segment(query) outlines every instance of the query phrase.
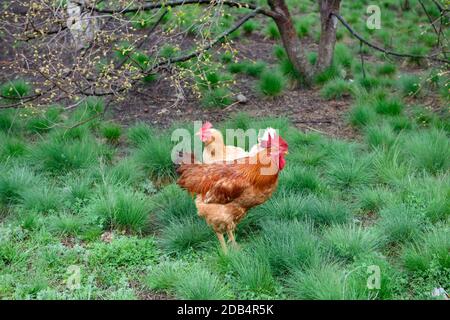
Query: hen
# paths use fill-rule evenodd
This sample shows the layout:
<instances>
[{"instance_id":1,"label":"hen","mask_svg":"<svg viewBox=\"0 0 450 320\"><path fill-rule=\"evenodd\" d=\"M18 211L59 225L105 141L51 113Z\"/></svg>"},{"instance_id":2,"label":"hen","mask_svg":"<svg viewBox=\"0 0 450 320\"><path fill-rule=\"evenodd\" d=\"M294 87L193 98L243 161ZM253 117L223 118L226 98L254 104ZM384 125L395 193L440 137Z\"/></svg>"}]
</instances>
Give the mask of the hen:
<instances>
[{"instance_id":1,"label":"hen","mask_svg":"<svg viewBox=\"0 0 450 320\"><path fill-rule=\"evenodd\" d=\"M223 137L221 132L213 128L212 124L210 122L206 122L202 127L197 134L202 142L206 145L203 152L203 163L213 163L219 161L230 161L241 158L244 158L248 156L248 152L241 148L233 146L225 145Z\"/></svg>"},{"instance_id":2,"label":"hen","mask_svg":"<svg viewBox=\"0 0 450 320\"><path fill-rule=\"evenodd\" d=\"M250 208L260 205L270 198L276 188L278 180L278 175L285 165L284 157L288 150L288 145L282 138L276 135L268 135L268 139L260 142L262 148L256 155L231 162L227 162L207 164L200 164L193 161L186 161L181 163L177 170L180 175L177 184L192 194L196 196L195 203L199 215L205 218L207 223L213 228L220 242L223 251L227 254L227 247L223 235L227 233L229 241L236 246L234 231L237 225L246 214ZM189 157L182 157L188 160Z\"/></svg>"}]
</instances>

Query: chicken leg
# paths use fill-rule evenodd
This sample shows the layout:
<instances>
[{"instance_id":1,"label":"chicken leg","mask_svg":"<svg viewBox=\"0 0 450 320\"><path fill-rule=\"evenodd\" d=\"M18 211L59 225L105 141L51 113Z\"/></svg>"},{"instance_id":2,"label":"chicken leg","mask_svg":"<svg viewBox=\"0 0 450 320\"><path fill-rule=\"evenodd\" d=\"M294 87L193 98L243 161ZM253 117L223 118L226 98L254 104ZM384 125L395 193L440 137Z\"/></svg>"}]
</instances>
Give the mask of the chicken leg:
<instances>
[{"instance_id":1,"label":"chicken leg","mask_svg":"<svg viewBox=\"0 0 450 320\"><path fill-rule=\"evenodd\" d=\"M231 242L231 243L236 250L237 248L238 250L239 246L236 241L235 238L233 231L234 230L229 230L227 231L228 237L228 241Z\"/></svg>"},{"instance_id":2,"label":"chicken leg","mask_svg":"<svg viewBox=\"0 0 450 320\"><path fill-rule=\"evenodd\" d=\"M219 240L221 246L224 253L224 254L228 254L228 249L226 244L225 241L223 234L221 233L216 232L216 234Z\"/></svg>"}]
</instances>

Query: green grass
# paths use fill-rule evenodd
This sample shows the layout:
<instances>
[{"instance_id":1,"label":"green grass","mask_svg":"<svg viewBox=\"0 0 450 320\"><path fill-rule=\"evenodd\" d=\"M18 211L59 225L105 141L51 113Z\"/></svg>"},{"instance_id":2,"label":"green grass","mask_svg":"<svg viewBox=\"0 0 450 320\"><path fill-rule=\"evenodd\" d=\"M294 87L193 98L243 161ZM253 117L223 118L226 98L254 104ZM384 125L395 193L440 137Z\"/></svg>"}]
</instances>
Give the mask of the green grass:
<instances>
[{"instance_id":1,"label":"green grass","mask_svg":"<svg viewBox=\"0 0 450 320\"><path fill-rule=\"evenodd\" d=\"M336 154L333 158L329 160L328 170L327 170L329 182L333 185L343 189L370 184L373 175L370 166L371 160L371 156L357 157L352 153L342 153L340 154Z\"/></svg>"},{"instance_id":2,"label":"green grass","mask_svg":"<svg viewBox=\"0 0 450 320\"><path fill-rule=\"evenodd\" d=\"M61 209L61 204L62 200L60 194L57 190L43 186L36 186L36 187L29 189L22 194L21 204L24 210L34 211L38 213L44 214L52 212L56 212Z\"/></svg>"},{"instance_id":3,"label":"green grass","mask_svg":"<svg viewBox=\"0 0 450 320\"><path fill-rule=\"evenodd\" d=\"M254 31L260 27L258 23L259 22L257 22L253 20L248 20L250 21L245 22L243 26L242 26L245 33L250 34L254 32Z\"/></svg>"},{"instance_id":4,"label":"green grass","mask_svg":"<svg viewBox=\"0 0 450 320\"><path fill-rule=\"evenodd\" d=\"M26 125L27 129L33 132L40 133L48 131L58 125L61 120L60 115L62 111L61 107L56 105L50 107L44 112L36 117L32 116L28 121Z\"/></svg>"},{"instance_id":5,"label":"green grass","mask_svg":"<svg viewBox=\"0 0 450 320\"><path fill-rule=\"evenodd\" d=\"M448 136L442 131L434 129L421 133L415 133L409 136L405 136L404 150L405 156L412 166L420 170L425 170L433 174L436 174L442 171L447 171L450 166L450 142Z\"/></svg>"},{"instance_id":6,"label":"green grass","mask_svg":"<svg viewBox=\"0 0 450 320\"><path fill-rule=\"evenodd\" d=\"M169 254L176 254L185 252L189 250L205 250L213 244L212 240L216 238L211 228L207 226L205 222L195 217L188 217L168 222L166 226L162 228L159 243L162 249Z\"/></svg>"},{"instance_id":7,"label":"green grass","mask_svg":"<svg viewBox=\"0 0 450 320\"><path fill-rule=\"evenodd\" d=\"M393 116L401 114L404 108L404 106L402 102L396 99L377 99L375 102L375 110L378 114L385 115L389 115Z\"/></svg>"},{"instance_id":8,"label":"green grass","mask_svg":"<svg viewBox=\"0 0 450 320\"><path fill-rule=\"evenodd\" d=\"M222 88L218 87L220 88L216 88L209 90L205 91L201 100L202 105L207 108L222 108L227 106L231 104L232 102L232 95L230 91L226 88Z\"/></svg>"},{"instance_id":9,"label":"green grass","mask_svg":"<svg viewBox=\"0 0 450 320\"><path fill-rule=\"evenodd\" d=\"M419 93L421 89L421 80L419 76L415 75L403 75L399 78L398 83L398 85L399 89L404 96L417 96Z\"/></svg>"},{"instance_id":10,"label":"green grass","mask_svg":"<svg viewBox=\"0 0 450 320\"><path fill-rule=\"evenodd\" d=\"M389 124L385 123L380 123L382 124L373 125L366 127L364 131L366 143L372 147L377 148L389 148L397 141L397 137L392 128Z\"/></svg>"},{"instance_id":11,"label":"green grass","mask_svg":"<svg viewBox=\"0 0 450 320\"><path fill-rule=\"evenodd\" d=\"M380 211L380 219L377 226L379 232L385 236L388 244L402 243L411 241L419 237L424 226L424 221L417 210L409 208L403 205L393 205Z\"/></svg>"},{"instance_id":12,"label":"green grass","mask_svg":"<svg viewBox=\"0 0 450 320\"><path fill-rule=\"evenodd\" d=\"M168 136L152 136L152 138L139 146L135 153L135 162L144 169L146 173L154 177L164 179L173 177L174 173L174 167L171 158L172 144L170 141Z\"/></svg>"},{"instance_id":13,"label":"green grass","mask_svg":"<svg viewBox=\"0 0 450 320\"><path fill-rule=\"evenodd\" d=\"M146 124L142 122L141 123L137 123L127 129L127 137L131 144L135 146L139 146L152 139L152 137L154 134L153 130Z\"/></svg>"},{"instance_id":14,"label":"green grass","mask_svg":"<svg viewBox=\"0 0 450 320\"><path fill-rule=\"evenodd\" d=\"M337 99L343 99L341 98L348 97L352 92L352 87L351 83L347 82L346 80L340 79L335 79L337 80L333 80L326 83L321 90L321 96L327 100Z\"/></svg>"},{"instance_id":15,"label":"green grass","mask_svg":"<svg viewBox=\"0 0 450 320\"><path fill-rule=\"evenodd\" d=\"M3 98L11 100L17 100L22 98L30 94L31 88L30 84L24 80L20 79L16 79L18 80L7 81L9 82L3 83L0 87L0 94Z\"/></svg>"},{"instance_id":16,"label":"green grass","mask_svg":"<svg viewBox=\"0 0 450 320\"><path fill-rule=\"evenodd\" d=\"M254 77L258 77L263 73L267 66L263 61L256 61L254 62L248 62L250 63L246 64L245 73L250 76Z\"/></svg>"},{"instance_id":17,"label":"green grass","mask_svg":"<svg viewBox=\"0 0 450 320\"><path fill-rule=\"evenodd\" d=\"M350 111L348 117L350 124L356 127L362 127L375 122L377 116L374 110L369 106L365 104L358 104L354 106L353 106Z\"/></svg>"},{"instance_id":18,"label":"green grass","mask_svg":"<svg viewBox=\"0 0 450 320\"><path fill-rule=\"evenodd\" d=\"M113 123L105 123L101 128L101 133L102 135L108 142L113 143L117 143L120 138L122 133L122 129L120 125Z\"/></svg>"},{"instance_id":19,"label":"green grass","mask_svg":"<svg viewBox=\"0 0 450 320\"><path fill-rule=\"evenodd\" d=\"M137 192L130 191L119 187L112 188L107 188L100 193L89 205L86 209L88 215L92 216L98 219L104 229L115 228L137 232L141 232L148 226L150 215L150 204L144 195Z\"/></svg>"},{"instance_id":20,"label":"green grass","mask_svg":"<svg viewBox=\"0 0 450 320\"><path fill-rule=\"evenodd\" d=\"M274 22L270 22L267 26L265 30L265 34L268 38L275 39L279 39L280 37L280 33L277 26Z\"/></svg>"},{"instance_id":21,"label":"green grass","mask_svg":"<svg viewBox=\"0 0 450 320\"><path fill-rule=\"evenodd\" d=\"M228 289L220 278L216 275L203 268L199 267L185 274L185 276L177 283L175 291L176 296L181 299L198 300L214 300L230 298L230 294Z\"/></svg>"},{"instance_id":22,"label":"green grass","mask_svg":"<svg viewBox=\"0 0 450 320\"><path fill-rule=\"evenodd\" d=\"M289 166L283 170L280 176L280 188L289 192L310 193L320 193L323 187L317 173L313 170L309 169L308 170L300 167L294 166Z\"/></svg>"},{"instance_id":23,"label":"green grass","mask_svg":"<svg viewBox=\"0 0 450 320\"><path fill-rule=\"evenodd\" d=\"M0 177L0 203L5 205L18 202L28 190L37 180L35 175L29 168L16 166L12 167L4 167L0 167L2 174Z\"/></svg>"},{"instance_id":24,"label":"green grass","mask_svg":"<svg viewBox=\"0 0 450 320\"><path fill-rule=\"evenodd\" d=\"M385 64L378 65L376 69L376 71L377 75L384 76L392 76L397 72L397 68L395 64L389 63L383 63Z\"/></svg>"},{"instance_id":25,"label":"green grass","mask_svg":"<svg viewBox=\"0 0 450 320\"><path fill-rule=\"evenodd\" d=\"M326 247L337 257L346 261L354 259L362 255L368 254L375 251L379 247L382 242L382 235L378 234L372 229L366 229L353 224L349 225L335 225L326 230L324 234L324 242Z\"/></svg>"},{"instance_id":26,"label":"green grass","mask_svg":"<svg viewBox=\"0 0 450 320\"><path fill-rule=\"evenodd\" d=\"M417 273L429 271L432 268L446 269L450 268L450 258L448 254L450 247L450 240L448 227L442 227L440 228L435 228L422 236L404 250L402 256L403 265L408 271Z\"/></svg>"},{"instance_id":27,"label":"green grass","mask_svg":"<svg viewBox=\"0 0 450 320\"><path fill-rule=\"evenodd\" d=\"M231 268L237 275L239 285L253 293L270 293L274 292L275 286L275 281L271 271L270 265L266 259L258 254L253 252L239 252L230 254L230 260Z\"/></svg>"},{"instance_id":28,"label":"green grass","mask_svg":"<svg viewBox=\"0 0 450 320\"><path fill-rule=\"evenodd\" d=\"M70 170L86 168L97 164L97 157L99 156L99 152L103 147L99 146L92 138L87 138L82 140L66 141L57 138L53 139L46 139L34 146L34 147L31 151L31 160L38 165L42 170L57 173L65 172Z\"/></svg>"},{"instance_id":29,"label":"green grass","mask_svg":"<svg viewBox=\"0 0 450 320\"><path fill-rule=\"evenodd\" d=\"M261 77L258 84L258 87L261 93L267 96L277 96L281 94L284 88L285 82L283 77L279 74L275 72L272 71L268 71L261 74Z\"/></svg>"},{"instance_id":30,"label":"green grass","mask_svg":"<svg viewBox=\"0 0 450 320\"><path fill-rule=\"evenodd\" d=\"M391 192L387 189L382 187L364 187L355 191L355 196L357 200L358 207L365 212L376 212L383 208L388 204L392 203L394 197Z\"/></svg>"},{"instance_id":31,"label":"green grass","mask_svg":"<svg viewBox=\"0 0 450 320\"><path fill-rule=\"evenodd\" d=\"M316 236L310 223L300 222L296 220L292 221L274 221L266 221L263 225L261 238L256 243L256 252L260 257L265 259L269 264L273 273L279 275L289 271L293 268L306 268L320 259L320 255Z\"/></svg>"},{"instance_id":32,"label":"green grass","mask_svg":"<svg viewBox=\"0 0 450 320\"><path fill-rule=\"evenodd\" d=\"M174 289L176 285L183 277L185 273L185 266L181 262L177 261L163 261L155 266L151 267L146 276L145 282L148 287L152 290L159 291L164 291L168 292Z\"/></svg>"},{"instance_id":33,"label":"green grass","mask_svg":"<svg viewBox=\"0 0 450 320\"><path fill-rule=\"evenodd\" d=\"M360 284L356 283L352 277L346 277L346 272L338 265L330 263L322 263L305 270L296 270L291 277L287 279L287 293L295 299L318 300L339 300L348 299L352 300L359 299L368 299L364 289Z\"/></svg>"},{"instance_id":34,"label":"green grass","mask_svg":"<svg viewBox=\"0 0 450 320\"><path fill-rule=\"evenodd\" d=\"M364 74L359 56L359 42L355 41L345 28L338 27L333 65L315 76L312 87L304 89L305 80L288 59L277 26L272 22L252 19L221 42L222 47L203 53L196 59L174 65L175 82L180 80L190 104L190 83L201 95L195 113L223 131L228 128L257 129L273 126L290 145L286 164L272 198L250 211L237 226L236 235L240 248L225 256L211 227L198 215L192 196L175 184L176 177L170 154L174 144L169 138L175 128L187 128L193 134L192 125L175 123L153 125L153 119L120 128L109 108L104 118L107 100L77 96L69 103L78 107L65 111L67 100L54 100L50 95L26 102L17 109L1 109L39 91L38 79L26 77L18 69L11 83L5 78L0 86L0 295L3 299L139 299L155 296L181 299L435 299L431 296L434 287L450 291L447 279L450 279L448 221L450 216L448 70L425 59L397 59L363 46ZM436 35L420 5L402 11L400 1L382 0L382 30L367 30L361 13L365 12L367 2L349 1L342 4L341 13L360 35L394 52L430 54L436 51ZM196 5L182 10L173 9L163 18L157 34L176 35L185 32L193 40L185 45L201 45L215 38L237 22L235 8L224 8L214 24L200 18L210 11ZM110 63L123 61L127 71L147 70L154 58L163 60L192 52L188 46L175 46L175 41L145 52L138 49L135 40L125 39L114 46L113 62L107 56L95 63L98 73ZM320 36L319 14L313 0L287 1L299 40L309 48L305 52L309 63L317 65L317 43ZM307 124L324 135L286 118L301 119L302 112L314 113L319 99L337 112L333 116L331 127L339 130L328 130L326 125ZM262 118L267 107L254 113L253 107L266 95L272 107L298 103L298 112L277 118ZM154 16L144 13L126 15L129 26L144 34L148 32L163 9ZM70 266L79 266L81 271L80 289L70 290L66 287ZM381 287L379 289L368 289L369 266L380 267ZM157 76L162 81L165 73L152 74L142 79L137 78L143 89L153 89ZM234 104L234 96L242 91L241 84L255 92L241 92L249 98L248 105ZM439 19L437 6L426 6L433 19ZM333 118L336 114L353 128ZM221 114L220 108L233 105ZM242 112L250 107L252 114Z\"/></svg>"}]
</instances>

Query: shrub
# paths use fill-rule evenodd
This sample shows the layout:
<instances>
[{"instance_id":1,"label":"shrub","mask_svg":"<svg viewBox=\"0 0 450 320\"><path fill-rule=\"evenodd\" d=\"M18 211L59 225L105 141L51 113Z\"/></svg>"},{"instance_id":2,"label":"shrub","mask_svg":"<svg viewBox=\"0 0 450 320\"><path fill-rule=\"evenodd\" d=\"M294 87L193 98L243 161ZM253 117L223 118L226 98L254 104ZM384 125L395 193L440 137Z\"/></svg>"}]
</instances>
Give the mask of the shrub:
<instances>
[{"instance_id":1,"label":"shrub","mask_svg":"<svg viewBox=\"0 0 450 320\"><path fill-rule=\"evenodd\" d=\"M267 71L267 72L262 73L261 77L259 81L259 89L264 95L271 96L275 96L279 95L283 91L284 85L284 80L282 76L275 72L271 71Z\"/></svg>"}]
</instances>

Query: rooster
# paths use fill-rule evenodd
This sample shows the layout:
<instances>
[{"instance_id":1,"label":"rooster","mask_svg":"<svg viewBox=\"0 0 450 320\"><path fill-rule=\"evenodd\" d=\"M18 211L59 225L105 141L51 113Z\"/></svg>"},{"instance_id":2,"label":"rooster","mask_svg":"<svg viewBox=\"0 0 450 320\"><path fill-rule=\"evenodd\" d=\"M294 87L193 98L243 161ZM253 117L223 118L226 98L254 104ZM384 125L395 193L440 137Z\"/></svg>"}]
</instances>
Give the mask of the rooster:
<instances>
[{"instance_id":1,"label":"rooster","mask_svg":"<svg viewBox=\"0 0 450 320\"><path fill-rule=\"evenodd\" d=\"M241 148L233 146L229 146L224 144L224 140L222 134L219 130L213 129L211 122L206 122L200 129L196 134L205 145L203 153L203 163L213 163L219 161L230 161L235 160L240 158L244 158L248 156L248 152Z\"/></svg>"},{"instance_id":2,"label":"rooster","mask_svg":"<svg viewBox=\"0 0 450 320\"><path fill-rule=\"evenodd\" d=\"M268 200L277 187L278 175L285 165L285 155L288 151L288 145L280 136L268 134L268 139L260 141L261 149L256 155L229 162L219 162L208 164L201 164L194 161L183 161L177 169L179 176L177 184L192 194L196 196L195 202L198 213L214 230L218 238L224 254L228 251L224 236L225 232L233 246L238 247L233 233L237 225L251 208L261 204ZM191 159L188 155L182 159Z\"/></svg>"}]
</instances>

